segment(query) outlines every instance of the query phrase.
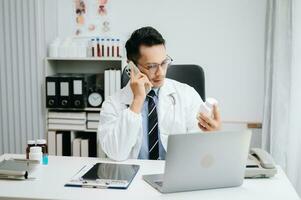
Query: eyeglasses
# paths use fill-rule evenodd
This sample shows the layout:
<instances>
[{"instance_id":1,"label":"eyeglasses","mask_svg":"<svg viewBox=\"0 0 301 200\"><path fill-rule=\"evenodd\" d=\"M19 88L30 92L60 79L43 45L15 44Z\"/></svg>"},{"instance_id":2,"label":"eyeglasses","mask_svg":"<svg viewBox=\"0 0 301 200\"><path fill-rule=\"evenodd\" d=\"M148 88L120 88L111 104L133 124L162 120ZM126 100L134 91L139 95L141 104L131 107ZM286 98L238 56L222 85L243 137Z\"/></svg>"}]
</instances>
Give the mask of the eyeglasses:
<instances>
[{"instance_id":1,"label":"eyeglasses","mask_svg":"<svg viewBox=\"0 0 301 200\"><path fill-rule=\"evenodd\" d=\"M170 56L167 56L167 57L161 64L155 63L148 64L144 66L143 65L139 65L146 69L151 73L156 73L160 65L162 69L165 70L169 67L173 60Z\"/></svg>"}]
</instances>

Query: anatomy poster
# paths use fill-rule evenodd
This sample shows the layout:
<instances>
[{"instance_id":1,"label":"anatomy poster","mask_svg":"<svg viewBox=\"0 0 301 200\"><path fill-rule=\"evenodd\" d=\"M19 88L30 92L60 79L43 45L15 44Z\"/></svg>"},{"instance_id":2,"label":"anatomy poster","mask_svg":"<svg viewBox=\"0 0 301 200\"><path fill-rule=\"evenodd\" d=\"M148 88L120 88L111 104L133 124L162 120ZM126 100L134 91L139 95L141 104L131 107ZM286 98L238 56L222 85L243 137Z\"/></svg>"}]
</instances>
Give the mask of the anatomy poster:
<instances>
[{"instance_id":1,"label":"anatomy poster","mask_svg":"<svg viewBox=\"0 0 301 200\"><path fill-rule=\"evenodd\" d=\"M109 33L110 31L110 22L109 18L110 14L109 4L109 0L74 0L74 11L75 31L75 35L93 35Z\"/></svg>"}]
</instances>

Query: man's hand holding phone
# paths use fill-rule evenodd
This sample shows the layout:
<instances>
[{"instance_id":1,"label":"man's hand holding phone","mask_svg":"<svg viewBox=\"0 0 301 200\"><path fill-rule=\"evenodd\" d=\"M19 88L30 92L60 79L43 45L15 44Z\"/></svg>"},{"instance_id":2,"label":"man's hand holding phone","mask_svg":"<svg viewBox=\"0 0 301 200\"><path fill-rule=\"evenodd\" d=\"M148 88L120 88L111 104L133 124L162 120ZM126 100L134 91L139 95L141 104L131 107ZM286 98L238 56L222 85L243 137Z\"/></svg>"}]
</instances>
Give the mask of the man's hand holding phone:
<instances>
[{"instance_id":1,"label":"man's hand holding phone","mask_svg":"<svg viewBox=\"0 0 301 200\"><path fill-rule=\"evenodd\" d=\"M130 86L132 90L133 94L133 101L130 107L131 110L136 113L140 113L145 99L148 91L152 88L152 85L147 76L139 71L139 69L134 65L135 64L131 62L129 63L131 71L130 76Z\"/></svg>"}]
</instances>

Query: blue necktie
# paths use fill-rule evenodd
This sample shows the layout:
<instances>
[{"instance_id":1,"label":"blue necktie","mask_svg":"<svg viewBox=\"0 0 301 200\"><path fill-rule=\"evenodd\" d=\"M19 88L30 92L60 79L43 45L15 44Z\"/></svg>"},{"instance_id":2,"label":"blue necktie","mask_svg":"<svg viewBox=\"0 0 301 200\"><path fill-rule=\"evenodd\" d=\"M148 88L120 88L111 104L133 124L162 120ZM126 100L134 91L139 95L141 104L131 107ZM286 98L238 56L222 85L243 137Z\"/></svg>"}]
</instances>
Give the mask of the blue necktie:
<instances>
[{"instance_id":1,"label":"blue necktie","mask_svg":"<svg viewBox=\"0 0 301 200\"><path fill-rule=\"evenodd\" d=\"M148 100L148 128L149 154L149 159L153 160L157 160L159 157L159 149L158 130L158 121L157 110L156 108L157 106L154 100L155 93L154 90L152 90L147 94Z\"/></svg>"}]
</instances>

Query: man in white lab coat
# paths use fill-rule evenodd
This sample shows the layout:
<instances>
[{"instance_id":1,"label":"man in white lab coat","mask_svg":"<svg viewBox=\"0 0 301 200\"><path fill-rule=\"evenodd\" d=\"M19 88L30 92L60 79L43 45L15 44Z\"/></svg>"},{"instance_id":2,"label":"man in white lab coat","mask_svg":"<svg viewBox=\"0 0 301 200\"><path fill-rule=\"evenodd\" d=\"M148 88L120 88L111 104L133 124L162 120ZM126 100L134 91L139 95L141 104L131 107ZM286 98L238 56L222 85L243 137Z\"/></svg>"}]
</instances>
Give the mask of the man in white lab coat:
<instances>
[{"instance_id":1,"label":"man in white lab coat","mask_svg":"<svg viewBox=\"0 0 301 200\"><path fill-rule=\"evenodd\" d=\"M165 78L167 69L172 60L167 54L165 46L165 41L160 33L152 27L143 27L134 32L126 43L126 48L128 61L133 61L141 72L136 73L131 73L130 81L125 87L115 94L106 99L102 106L98 131L100 148L104 151L109 158L120 161L132 158L145 159L165 159L168 135L204 131L212 131L220 129L221 123L218 107L214 105L212 117L205 114L198 115L198 110L203 101L195 89L185 84L169 79ZM145 88L153 88L149 93Z\"/></svg>"}]
</instances>

